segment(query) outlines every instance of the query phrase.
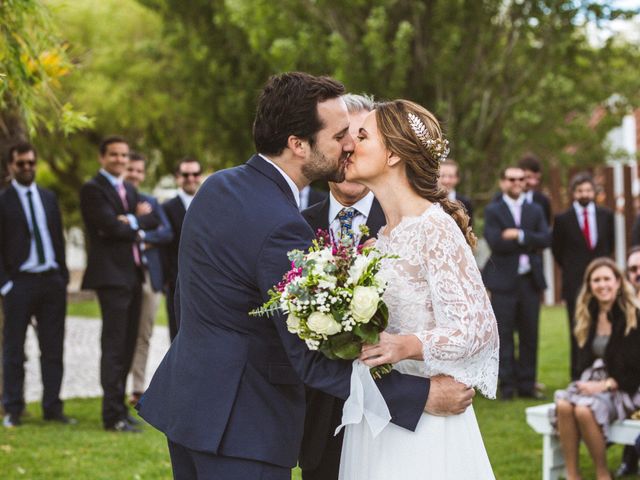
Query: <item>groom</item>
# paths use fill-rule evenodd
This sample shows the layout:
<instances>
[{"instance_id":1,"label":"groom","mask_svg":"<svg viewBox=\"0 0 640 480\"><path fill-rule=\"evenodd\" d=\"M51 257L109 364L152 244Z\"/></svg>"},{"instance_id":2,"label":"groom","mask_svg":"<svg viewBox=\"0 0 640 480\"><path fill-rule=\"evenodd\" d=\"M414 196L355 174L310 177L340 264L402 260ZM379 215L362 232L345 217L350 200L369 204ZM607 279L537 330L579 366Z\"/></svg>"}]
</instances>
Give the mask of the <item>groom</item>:
<instances>
[{"instance_id":1,"label":"groom","mask_svg":"<svg viewBox=\"0 0 640 480\"><path fill-rule=\"evenodd\" d=\"M290 266L286 253L293 249L306 249L314 234L298 211L299 190L313 180L341 181L344 177L344 162L354 147L346 106L341 98L345 88L333 79L300 73L287 73L271 78L261 94L254 124L254 140L258 153L244 165L214 174L201 187L185 217L180 246L176 305L181 328L138 406L141 416L167 435L175 479L266 480L289 480L299 452L305 413L304 384L344 399L350 394L351 362L326 360L321 354L307 350L306 344L287 331L284 317L276 315L271 318L248 317L248 312L267 300L269 290ZM436 378L429 380L392 372L377 383L389 407L393 423L413 431L424 409L437 414L459 413L470 404L473 391L450 379Z\"/></svg>"}]
</instances>

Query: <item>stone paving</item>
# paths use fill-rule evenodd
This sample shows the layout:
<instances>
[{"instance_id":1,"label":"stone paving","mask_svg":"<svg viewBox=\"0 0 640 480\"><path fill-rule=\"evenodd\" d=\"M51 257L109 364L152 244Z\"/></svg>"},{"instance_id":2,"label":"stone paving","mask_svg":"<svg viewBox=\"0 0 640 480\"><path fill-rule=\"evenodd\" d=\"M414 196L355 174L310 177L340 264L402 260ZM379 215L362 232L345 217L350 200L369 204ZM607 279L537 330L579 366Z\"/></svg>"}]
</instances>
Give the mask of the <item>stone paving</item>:
<instances>
[{"instance_id":1,"label":"stone paving","mask_svg":"<svg viewBox=\"0 0 640 480\"><path fill-rule=\"evenodd\" d=\"M99 373L101 321L97 319L76 317L67 317L64 353L64 374L61 395L62 399L84 397L97 397L102 396ZM25 379L25 398L27 402L41 401L42 389L39 360L40 354L36 333L33 328L29 326L25 348L27 357ZM147 384L151 378L169 346L169 335L168 328L164 326L155 326L151 340L147 369ZM129 383L128 393L131 391L131 377Z\"/></svg>"}]
</instances>

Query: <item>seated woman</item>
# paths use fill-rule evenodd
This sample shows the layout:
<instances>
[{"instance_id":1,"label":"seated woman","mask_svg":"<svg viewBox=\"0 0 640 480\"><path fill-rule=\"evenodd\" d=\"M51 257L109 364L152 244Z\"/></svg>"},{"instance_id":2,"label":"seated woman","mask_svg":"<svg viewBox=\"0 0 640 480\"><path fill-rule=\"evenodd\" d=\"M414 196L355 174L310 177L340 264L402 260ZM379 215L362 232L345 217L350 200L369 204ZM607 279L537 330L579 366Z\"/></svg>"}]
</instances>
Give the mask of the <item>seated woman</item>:
<instances>
[{"instance_id":1,"label":"seated woman","mask_svg":"<svg viewBox=\"0 0 640 480\"><path fill-rule=\"evenodd\" d=\"M578 353L578 368L582 371L580 381L572 382L567 389L555 393L557 426L567 471L567 480L580 480L578 461L579 439L583 439L594 462L598 480L611 480L606 461L606 445L609 428L612 422L626 417L640 406L640 330L638 326L639 305L632 287L611 259L602 257L592 261L586 269L583 286L577 299L575 335L580 349Z\"/></svg>"}]
</instances>

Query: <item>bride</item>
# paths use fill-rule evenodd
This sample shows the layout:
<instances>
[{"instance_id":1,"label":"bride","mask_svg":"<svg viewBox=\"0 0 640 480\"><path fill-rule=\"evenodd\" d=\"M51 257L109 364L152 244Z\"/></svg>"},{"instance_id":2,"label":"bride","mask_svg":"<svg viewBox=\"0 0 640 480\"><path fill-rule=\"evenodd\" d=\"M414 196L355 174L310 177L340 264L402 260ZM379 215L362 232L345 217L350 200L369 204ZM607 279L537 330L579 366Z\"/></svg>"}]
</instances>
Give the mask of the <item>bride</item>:
<instances>
[{"instance_id":1,"label":"bride","mask_svg":"<svg viewBox=\"0 0 640 480\"><path fill-rule=\"evenodd\" d=\"M495 398L498 368L498 339L496 321L471 250L476 241L463 206L447 199L447 193L438 186L439 164L448 154L448 144L435 117L423 107L404 99L380 104L368 115L359 131L357 146L346 165L346 179L364 184L372 190L383 208L388 223L379 233L376 246L381 252L397 256L384 260L383 273L389 283L384 298L389 310L389 326L378 344L364 347L360 359L369 367L391 362L400 372L429 377L447 375L476 388L489 398ZM423 414L415 433L404 430L390 423L374 438L365 420L346 426L340 466L340 480L424 480L494 479L473 409L469 408L460 415L445 417Z\"/></svg>"}]
</instances>

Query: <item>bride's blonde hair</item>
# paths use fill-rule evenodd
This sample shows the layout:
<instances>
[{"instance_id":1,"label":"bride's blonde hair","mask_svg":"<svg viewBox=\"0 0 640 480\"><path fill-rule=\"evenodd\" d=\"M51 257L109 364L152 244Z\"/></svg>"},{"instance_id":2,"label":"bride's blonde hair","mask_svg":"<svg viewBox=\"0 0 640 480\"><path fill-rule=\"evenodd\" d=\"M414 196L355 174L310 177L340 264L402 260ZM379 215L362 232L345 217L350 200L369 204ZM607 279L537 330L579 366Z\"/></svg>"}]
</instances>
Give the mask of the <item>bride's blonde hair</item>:
<instances>
[{"instance_id":1,"label":"bride's blonde hair","mask_svg":"<svg viewBox=\"0 0 640 480\"><path fill-rule=\"evenodd\" d=\"M395 154L405 163L407 176L410 184L417 194L433 203L439 203L445 211L455 220L470 246L475 247L477 239L469 224L469 217L464 208L459 202L449 200L447 191L438 185L441 158L418 137L418 132L412 128L410 120L414 114L426 128L426 137L438 143L444 142L444 137L439 123L433 114L420 105L407 100L400 99L376 104L375 113L378 128L385 146L389 151Z\"/></svg>"}]
</instances>

